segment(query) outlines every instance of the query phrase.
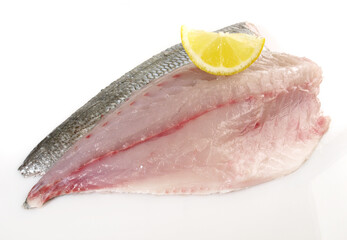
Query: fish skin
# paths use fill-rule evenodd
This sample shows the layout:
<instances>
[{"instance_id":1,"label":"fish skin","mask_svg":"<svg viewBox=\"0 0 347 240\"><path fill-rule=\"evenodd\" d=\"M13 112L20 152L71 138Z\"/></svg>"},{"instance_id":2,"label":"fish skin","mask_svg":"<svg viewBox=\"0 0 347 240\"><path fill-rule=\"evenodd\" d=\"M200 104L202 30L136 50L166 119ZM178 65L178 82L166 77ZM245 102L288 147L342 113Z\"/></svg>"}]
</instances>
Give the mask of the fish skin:
<instances>
[{"instance_id":1,"label":"fish skin","mask_svg":"<svg viewBox=\"0 0 347 240\"><path fill-rule=\"evenodd\" d=\"M72 145L88 133L105 116L116 109L129 99L133 94L142 89L149 83L174 70L191 62L181 44L178 44L158 54L141 64L112 83L100 92L55 129L33 149L18 169L23 176L27 177L45 174L54 164L58 160L69 150ZM232 25L219 30L218 31L233 33L236 32L257 35L257 29L250 23L244 22Z\"/></svg>"}]
</instances>

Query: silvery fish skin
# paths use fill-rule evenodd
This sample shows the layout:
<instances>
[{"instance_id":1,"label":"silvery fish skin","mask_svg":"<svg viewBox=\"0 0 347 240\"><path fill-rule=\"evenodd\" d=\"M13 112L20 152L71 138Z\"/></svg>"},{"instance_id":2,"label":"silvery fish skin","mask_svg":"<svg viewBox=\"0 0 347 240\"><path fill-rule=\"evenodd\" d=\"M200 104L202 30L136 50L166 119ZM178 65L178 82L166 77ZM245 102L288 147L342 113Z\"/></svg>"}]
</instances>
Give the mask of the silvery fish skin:
<instances>
[{"instance_id":1,"label":"silvery fish skin","mask_svg":"<svg viewBox=\"0 0 347 240\"><path fill-rule=\"evenodd\" d=\"M120 105L128 100L134 93L143 88L149 83L170 72L191 62L181 44L178 44L154 56L124 75L104 89L74 113L66 120L55 129L33 149L18 170L25 177L45 174L53 165L59 159L64 155L75 142L85 135L107 114L117 109ZM251 24L244 22L223 28L219 31L232 33L237 32L237 33L256 34L256 28Z\"/></svg>"}]
</instances>

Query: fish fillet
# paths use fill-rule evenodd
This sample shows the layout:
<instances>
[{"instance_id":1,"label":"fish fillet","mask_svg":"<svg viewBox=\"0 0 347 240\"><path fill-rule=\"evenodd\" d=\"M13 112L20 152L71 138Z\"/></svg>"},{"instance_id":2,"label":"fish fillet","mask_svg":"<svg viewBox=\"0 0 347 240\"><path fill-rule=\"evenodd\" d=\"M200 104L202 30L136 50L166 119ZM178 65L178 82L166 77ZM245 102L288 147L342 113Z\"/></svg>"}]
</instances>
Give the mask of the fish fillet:
<instances>
[{"instance_id":1,"label":"fish fillet","mask_svg":"<svg viewBox=\"0 0 347 240\"><path fill-rule=\"evenodd\" d=\"M135 193L168 194L203 194L228 192L259 184L295 171L310 155L329 126L329 118L322 115L318 98L319 86L322 80L321 69L311 60L265 50L254 64L243 72L230 76L216 76L203 72L190 63L184 65L151 81L100 118L91 129L71 145L31 190L24 205L29 208L39 207L52 198L70 193L96 191L109 191Z\"/></svg>"}]
</instances>

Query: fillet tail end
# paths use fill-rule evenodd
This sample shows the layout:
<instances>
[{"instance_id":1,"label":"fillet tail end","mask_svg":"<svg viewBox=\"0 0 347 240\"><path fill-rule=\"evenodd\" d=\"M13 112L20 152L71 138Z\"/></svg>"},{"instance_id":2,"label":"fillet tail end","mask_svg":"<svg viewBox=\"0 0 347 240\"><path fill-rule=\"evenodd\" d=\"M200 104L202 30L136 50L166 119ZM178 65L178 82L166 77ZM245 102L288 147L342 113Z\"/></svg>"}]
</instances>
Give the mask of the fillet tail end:
<instances>
[{"instance_id":1,"label":"fillet tail end","mask_svg":"<svg viewBox=\"0 0 347 240\"><path fill-rule=\"evenodd\" d=\"M38 201L34 199L30 201L29 199L28 201L28 197L23 204L23 208L26 209L32 209L39 208L43 206L43 203L40 201Z\"/></svg>"}]
</instances>

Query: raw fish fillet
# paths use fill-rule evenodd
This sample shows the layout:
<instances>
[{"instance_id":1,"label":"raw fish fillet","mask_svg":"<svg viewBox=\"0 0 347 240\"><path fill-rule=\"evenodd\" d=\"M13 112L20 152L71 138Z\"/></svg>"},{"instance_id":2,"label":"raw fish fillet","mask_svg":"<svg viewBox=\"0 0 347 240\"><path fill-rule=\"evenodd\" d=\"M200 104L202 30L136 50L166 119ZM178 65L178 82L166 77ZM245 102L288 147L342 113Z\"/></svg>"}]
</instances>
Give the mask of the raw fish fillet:
<instances>
[{"instance_id":1,"label":"raw fish fillet","mask_svg":"<svg viewBox=\"0 0 347 240\"><path fill-rule=\"evenodd\" d=\"M310 60L281 53L277 53L264 50L258 60L243 72L230 76L217 76L206 73L198 69L191 63L183 66L154 80L135 92L119 106L101 117L99 121L64 153L30 191L25 204L28 208L39 207L52 198L70 193L96 191L109 191L133 193L168 194L204 194L228 192L259 184L288 174L296 170L310 155L328 128L329 119L321 114L319 101L317 97L322 76L321 69Z\"/></svg>"}]
</instances>

